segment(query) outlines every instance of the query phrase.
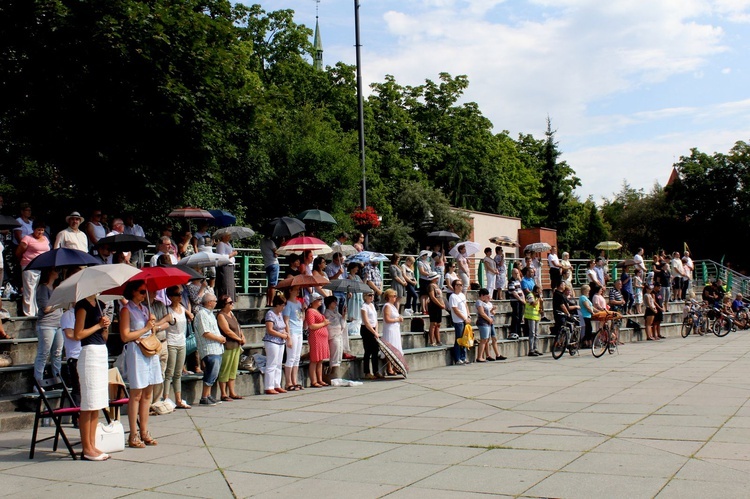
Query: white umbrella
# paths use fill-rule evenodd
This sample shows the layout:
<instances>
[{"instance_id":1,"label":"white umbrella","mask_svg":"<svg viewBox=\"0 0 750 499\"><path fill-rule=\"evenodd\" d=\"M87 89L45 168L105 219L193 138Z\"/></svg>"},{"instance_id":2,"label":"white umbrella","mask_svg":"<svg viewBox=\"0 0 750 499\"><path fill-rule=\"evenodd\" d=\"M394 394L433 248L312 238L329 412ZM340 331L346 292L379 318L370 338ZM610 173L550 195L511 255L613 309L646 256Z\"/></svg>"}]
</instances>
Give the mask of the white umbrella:
<instances>
[{"instance_id":1,"label":"white umbrella","mask_svg":"<svg viewBox=\"0 0 750 499\"><path fill-rule=\"evenodd\" d=\"M203 268L208 267L219 267L227 265L231 263L230 259L225 255L220 254L209 251L201 251L180 260L176 265L183 266Z\"/></svg>"},{"instance_id":2,"label":"white umbrella","mask_svg":"<svg viewBox=\"0 0 750 499\"><path fill-rule=\"evenodd\" d=\"M541 253L542 252L548 251L552 248L548 243L542 242L535 242L537 243L532 243L528 245L524 248L524 252L528 251Z\"/></svg>"},{"instance_id":3,"label":"white umbrella","mask_svg":"<svg viewBox=\"0 0 750 499\"><path fill-rule=\"evenodd\" d=\"M47 305L54 307L59 307L76 302L89 296L95 295L103 291L120 286L134 276L140 273L140 269L126 264L111 264L88 267L65 280L54 290ZM111 300L117 298L113 296Z\"/></svg>"},{"instance_id":4,"label":"white umbrella","mask_svg":"<svg viewBox=\"0 0 750 499\"><path fill-rule=\"evenodd\" d=\"M465 256L467 257L473 255L481 250L481 246L479 244L472 241L458 242L448 253L455 258L458 258L459 255L458 248L462 246L466 248Z\"/></svg>"},{"instance_id":5,"label":"white umbrella","mask_svg":"<svg viewBox=\"0 0 750 499\"><path fill-rule=\"evenodd\" d=\"M354 246L350 245L336 245L331 247L331 251L327 253L319 255L327 259L332 258L333 254L337 252L341 253L344 256L351 256L357 254L358 250Z\"/></svg>"}]
</instances>

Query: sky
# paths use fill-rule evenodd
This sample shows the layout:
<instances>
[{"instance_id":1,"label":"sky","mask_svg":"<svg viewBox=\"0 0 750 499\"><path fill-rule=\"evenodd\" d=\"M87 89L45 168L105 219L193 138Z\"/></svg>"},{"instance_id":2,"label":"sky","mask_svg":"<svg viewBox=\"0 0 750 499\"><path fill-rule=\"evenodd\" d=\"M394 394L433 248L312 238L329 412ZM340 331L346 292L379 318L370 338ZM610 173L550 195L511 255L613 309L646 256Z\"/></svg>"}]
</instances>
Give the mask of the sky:
<instances>
[{"instance_id":1,"label":"sky","mask_svg":"<svg viewBox=\"0 0 750 499\"><path fill-rule=\"evenodd\" d=\"M364 86L391 75L402 85L419 85L426 79L437 80L440 72L467 75L470 83L464 101L474 101L498 132L508 130L513 138L524 132L542 139L549 115L563 159L573 168L583 184L575 193L583 199L591 195L598 202L620 191L624 181L648 193L656 182L664 186L675 162L695 148L707 153L728 152L735 142L750 139L750 0L359 0ZM258 0L265 10L294 9L296 22L314 28L317 5L324 51L324 64L355 63L354 32L354 0Z\"/></svg>"}]
</instances>

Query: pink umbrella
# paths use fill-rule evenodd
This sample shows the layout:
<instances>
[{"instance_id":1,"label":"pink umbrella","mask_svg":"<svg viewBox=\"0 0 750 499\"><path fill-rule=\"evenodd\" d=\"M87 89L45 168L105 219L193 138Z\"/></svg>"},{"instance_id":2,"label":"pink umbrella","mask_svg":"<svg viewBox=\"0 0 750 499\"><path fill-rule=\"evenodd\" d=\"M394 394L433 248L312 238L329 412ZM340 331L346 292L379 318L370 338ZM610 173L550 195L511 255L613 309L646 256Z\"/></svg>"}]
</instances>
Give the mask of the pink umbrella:
<instances>
[{"instance_id":1,"label":"pink umbrella","mask_svg":"<svg viewBox=\"0 0 750 499\"><path fill-rule=\"evenodd\" d=\"M281 255L298 254L310 249L313 253L320 254L330 253L333 250L323 241L313 237L304 236L291 239L288 241L278 249L277 254Z\"/></svg>"}]
</instances>

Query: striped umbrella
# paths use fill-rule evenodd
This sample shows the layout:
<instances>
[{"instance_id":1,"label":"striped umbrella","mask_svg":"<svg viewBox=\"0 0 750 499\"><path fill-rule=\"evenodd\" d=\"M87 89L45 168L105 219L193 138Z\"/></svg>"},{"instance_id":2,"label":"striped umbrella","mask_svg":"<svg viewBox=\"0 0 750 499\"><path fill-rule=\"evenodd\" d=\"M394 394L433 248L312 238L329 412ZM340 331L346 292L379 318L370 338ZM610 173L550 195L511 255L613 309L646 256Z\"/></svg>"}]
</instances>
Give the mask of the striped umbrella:
<instances>
[{"instance_id":1,"label":"striped umbrella","mask_svg":"<svg viewBox=\"0 0 750 499\"><path fill-rule=\"evenodd\" d=\"M304 236L291 239L277 250L277 254L281 255L298 254L304 251L309 250L316 254L322 254L329 253L333 250L324 241L312 237Z\"/></svg>"}]
</instances>

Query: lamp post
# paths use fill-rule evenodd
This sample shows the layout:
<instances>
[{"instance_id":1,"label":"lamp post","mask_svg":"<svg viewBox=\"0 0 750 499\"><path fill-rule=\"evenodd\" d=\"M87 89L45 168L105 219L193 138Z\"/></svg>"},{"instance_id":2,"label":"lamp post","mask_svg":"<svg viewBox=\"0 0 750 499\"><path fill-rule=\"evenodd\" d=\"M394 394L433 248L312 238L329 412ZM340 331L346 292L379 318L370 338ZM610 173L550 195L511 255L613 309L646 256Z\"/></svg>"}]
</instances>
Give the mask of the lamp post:
<instances>
[{"instance_id":1,"label":"lamp post","mask_svg":"<svg viewBox=\"0 0 750 499\"><path fill-rule=\"evenodd\" d=\"M362 85L361 62L361 53L359 13L360 4L359 0L354 0L355 28L356 67L357 83L358 115L359 160L362 173L362 185L361 192L362 210L366 209L367 205L366 186L365 142L364 129L363 96ZM369 234L365 233L364 248L368 249Z\"/></svg>"}]
</instances>

